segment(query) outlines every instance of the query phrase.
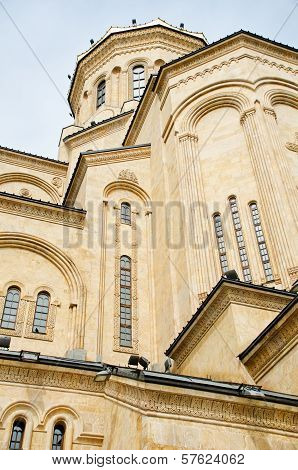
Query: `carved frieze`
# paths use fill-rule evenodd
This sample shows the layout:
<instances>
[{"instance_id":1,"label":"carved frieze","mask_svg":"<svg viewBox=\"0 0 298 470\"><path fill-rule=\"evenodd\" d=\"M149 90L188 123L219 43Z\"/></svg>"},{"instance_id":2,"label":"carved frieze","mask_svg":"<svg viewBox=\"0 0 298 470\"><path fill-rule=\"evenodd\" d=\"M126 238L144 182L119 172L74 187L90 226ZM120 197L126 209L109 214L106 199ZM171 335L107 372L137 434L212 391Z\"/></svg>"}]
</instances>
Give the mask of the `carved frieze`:
<instances>
[{"instance_id":1,"label":"carved frieze","mask_svg":"<svg viewBox=\"0 0 298 470\"><path fill-rule=\"evenodd\" d=\"M85 219L85 212L81 212L58 206L47 204L41 204L37 202L18 199L11 197L0 195L0 212L9 213L24 217L44 220L48 222L53 223L76 227L77 228L83 228Z\"/></svg>"}]
</instances>

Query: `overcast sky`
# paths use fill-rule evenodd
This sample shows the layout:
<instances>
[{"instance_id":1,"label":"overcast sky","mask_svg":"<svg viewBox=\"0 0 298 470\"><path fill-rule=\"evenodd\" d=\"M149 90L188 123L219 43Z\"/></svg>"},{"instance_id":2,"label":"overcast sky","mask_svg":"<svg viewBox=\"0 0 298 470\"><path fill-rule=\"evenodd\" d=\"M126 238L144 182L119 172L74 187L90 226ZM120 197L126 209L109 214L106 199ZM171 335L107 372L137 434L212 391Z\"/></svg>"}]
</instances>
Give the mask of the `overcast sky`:
<instances>
[{"instance_id":1,"label":"overcast sky","mask_svg":"<svg viewBox=\"0 0 298 470\"><path fill-rule=\"evenodd\" d=\"M76 55L89 47L90 37L97 41L110 26L130 26L132 18L136 18L138 23L143 23L159 17L177 26L183 21L186 29L204 33L210 43L242 28L292 46L297 46L298 6L290 16L298 0L163 0L106 0L0 0L0 104L0 145L35 153L56 159L61 128L72 123L67 102L67 94L69 86L67 75L73 73Z\"/></svg>"}]
</instances>

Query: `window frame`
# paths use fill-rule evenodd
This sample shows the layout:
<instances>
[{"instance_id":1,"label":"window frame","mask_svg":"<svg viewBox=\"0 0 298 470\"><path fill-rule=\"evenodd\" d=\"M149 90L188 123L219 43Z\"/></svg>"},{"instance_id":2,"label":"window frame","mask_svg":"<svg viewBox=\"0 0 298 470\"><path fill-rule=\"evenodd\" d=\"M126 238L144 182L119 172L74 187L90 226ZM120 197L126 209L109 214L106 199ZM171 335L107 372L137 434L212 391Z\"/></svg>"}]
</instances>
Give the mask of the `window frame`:
<instances>
[{"instance_id":1,"label":"window frame","mask_svg":"<svg viewBox=\"0 0 298 470\"><path fill-rule=\"evenodd\" d=\"M121 201L120 212L120 220L122 224L131 225L131 205L129 202L125 201L123 201L122 203ZM128 214L127 211L121 209L124 208L129 209L129 210Z\"/></svg>"},{"instance_id":2,"label":"window frame","mask_svg":"<svg viewBox=\"0 0 298 470\"><path fill-rule=\"evenodd\" d=\"M122 255L120 258L120 264L119 268L120 276L120 309L119 313L120 329L120 336L119 341L120 347L125 347L132 348L132 282L132 261L130 257L126 255ZM129 261L129 267L122 266L122 260ZM129 340L125 339L128 335Z\"/></svg>"},{"instance_id":3,"label":"window frame","mask_svg":"<svg viewBox=\"0 0 298 470\"><path fill-rule=\"evenodd\" d=\"M16 330L17 322L17 318L20 306L21 296L21 290L18 286L14 285L7 287L6 297L5 295L5 300L1 317L0 328L2 329L12 330ZM14 299L10 300L8 298L9 293L13 290L15 290L18 294L18 299L16 302ZM8 308L8 303L12 304L13 303L17 303L17 307L13 309L11 304ZM4 326L3 323L9 323L7 324L13 323L13 327L9 326ZM14 322L10 321L10 317L14 317ZM9 313L5 313L5 310L9 308ZM11 312L13 310L15 311L15 315L12 315ZM9 317L9 320L4 318L6 317L5 316Z\"/></svg>"},{"instance_id":4,"label":"window frame","mask_svg":"<svg viewBox=\"0 0 298 470\"><path fill-rule=\"evenodd\" d=\"M51 298L50 293L44 290L39 292L38 293L36 299L32 327L32 332L33 334L37 334L46 335L47 333L48 320L50 311L51 302ZM37 311L39 306L41 309L45 308L44 304L40 305L38 303L39 297L42 296L47 296L48 300L47 310L46 315L46 319L44 319L45 312L41 311ZM45 322L45 324L36 324L36 322ZM41 317L37 319L37 315L41 315ZM44 331L40 331L40 328L44 329ZM39 331L35 331L36 328Z\"/></svg>"},{"instance_id":5,"label":"window frame","mask_svg":"<svg viewBox=\"0 0 298 470\"><path fill-rule=\"evenodd\" d=\"M257 243L258 245L258 249L262 264L266 280L266 282L270 282L274 280L271 263L266 241L265 239L264 232L261 221L260 212L256 201L249 202L249 205L252 223L253 225ZM255 208L252 207L255 206Z\"/></svg>"},{"instance_id":6,"label":"window frame","mask_svg":"<svg viewBox=\"0 0 298 470\"><path fill-rule=\"evenodd\" d=\"M220 213L216 213L214 214L213 215L213 222L217 244L217 246L219 258L221 269L223 275L229 270L228 263L227 254L225 244L223 228L221 215ZM219 219L219 222L216 221Z\"/></svg>"},{"instance_id":7,"label":"window frame","mask_svg":"<svg viewBox=\"0 0 298 470\"><path fill-rule=\"evenodd\" d=\"M14 418L11 429L9 444L8 450L22 450L24 439L24 437L26 426L27 423L25 418L21 416ZM13 442L13 438L15 430L14 429L18 422L23 424L23 428L21 432L21 439L18 441L14 440ZM19 445L19 447L18 448L12 447L12 443L14 443L14 446L17 442ZM17 431L18 433L21 431Z\"/></svg>"},{"instance_id":8,"label":"window frame","mask_svg":"<svg viewBox=\"0 0 298 470\"><path fill-rule=\"evenodd\" d=\"M230 210L232 218L238 251L243 277L245 282L252 282L252 278L251 273L245 241L241 221L237 198L234 195L229 197L229 202ZM233 200L234 204L232 205Z\"/></svg>"},{"instance_id":9,"label":"window frame","mask_svg":"<svg viewBox=\"0 0 298 470\"><path fill-rule=\"evenodd\" d=\"M96 109L98 109L103 105L105 104L106 100L106 82L105 78L103 78L97 83L96 92ZM103 84L103 86L100 90L100 88ZM99 102L100 99L100 104ZM100 93L100 97L99 95Z\"/></svg>"},{"instance_id":10,"label":"window frame","mask_svg":"<svg viewBox=\"0 0 298 470\"><path fill-rule=\"evenodd\" d=\"M131 92L132 100L140 101L143 95L147 83L147 64L141 62L139 63L135 63L131 65ZM140 77L136 78L135 77L135 69L139 68L143 67L143 72L144 76L140 80ZM136 98L135 95L135 90L139 90L138 96ZM139 86L135 87L135 82L139 82ZM140 86L140 81L144 82L143 86Z\"/></svg>"},{"instance_id":11,"label":"window frame","mask_svg":"<svg viewBox=\"0 0 298 470\"><path fill-rule=\"evenodd\" d=\"M57 421L56 421L53 427L52 437L51 444L51 450L64 450L65 439L66 429L66 423L63 421L59 420ZM63 432L62 436L61 445L59 449L55 449L52 447L57 446L57 443L54 444L55 431L58 426L64 427L63 428Z\"/></svg>"}]
</instances>

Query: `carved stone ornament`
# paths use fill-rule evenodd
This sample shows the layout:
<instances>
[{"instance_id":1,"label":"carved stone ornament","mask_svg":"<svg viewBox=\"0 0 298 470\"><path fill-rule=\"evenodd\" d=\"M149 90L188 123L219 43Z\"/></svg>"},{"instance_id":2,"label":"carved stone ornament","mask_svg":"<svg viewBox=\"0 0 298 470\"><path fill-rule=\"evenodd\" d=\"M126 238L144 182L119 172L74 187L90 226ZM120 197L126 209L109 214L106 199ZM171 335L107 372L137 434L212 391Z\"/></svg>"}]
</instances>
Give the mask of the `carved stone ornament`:
<instances>
[{"instance_id":1,"label":"carved stone ornament","mask_svg":"<svg viewBox=\"0 0 298 470\"><path fill-rule=\"evenodd\" d=\"M287 142L286 144L286 148L291 151L298 153L298 132L296 132L295 135L295 142Z\"/></svg>"},{"instance_id":2,"label":"carved stone ornament","mask_svg":"<svg viewBox=\"0 0 298 470\"><path fill-rule=\"evenodd\" d=\"M61 178L57 177L54 177L52 180L52 184L58 188L60 188L62 186L62 182Z\"/></svg>"},{"instance_id":3,"label":"carved stone ornament","mask_svg":"<svg viewBox=\"0 0 298 470\"><path fill-rule=\"evenodd\" d=\"M138 184L138 180L134 172L133 172L128 169L124 169L126 170L122 170L119 174L118 179L124 180L128 180L133 182L137 184Z\"/></svg>"},{"instance_id":4,"label":"carved stone ornament","mask_svg":"<svg viewBox=\"0 0 298 470\"><path fill-rule=\"evenodd\" d=\"M31 197L31 192L26 188L22 188L19 192L20 195L24 197Z\"/></svg>"}]
</instances>

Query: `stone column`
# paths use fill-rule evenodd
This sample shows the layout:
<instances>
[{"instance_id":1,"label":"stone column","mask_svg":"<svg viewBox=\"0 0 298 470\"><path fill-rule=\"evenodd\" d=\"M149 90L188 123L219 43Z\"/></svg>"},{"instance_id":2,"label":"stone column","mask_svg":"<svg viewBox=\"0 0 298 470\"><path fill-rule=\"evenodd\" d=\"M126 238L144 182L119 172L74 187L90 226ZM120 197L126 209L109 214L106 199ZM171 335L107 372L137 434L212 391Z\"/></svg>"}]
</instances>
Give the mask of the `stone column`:
<instances>
[{"instance_id":1,"label":"stone column","mask_svg":"<svg viewBox=\"0 0 298 470\"><path fill-rule=\"evenodd\" d=\"M266 124L272 148L274 153L275 161L279 171L281 178L283 182L283 189L284 189L288 204L292 213L293 218L296 224L298 224L298 213L297 209L298 205L298 197L297 190L295 186L295 182L292 176L284 150L284 146L281 141L278 126L276 114L274 110L270 108L264 107L265 119Z\"/></svg>"},{"instance_id":2,"label":"stone column","mask_svg":"<svg viewBox=\"0 0 298 470\"><path fill-rule=\"evenodd\" d=\"M261 204L263 211L263 217L268 228L269 244L271 246L270 253L273 253L273 258L271 257L275 279L279 273L284 288L289 287L289 280L287 268L293 266L292 255L289 242L284 226L282 218L283 213L277 193L279 189L272 165L270 151L262 125L262 111L257 103L256 108L251 108L243 113L241 120L250 155L256 181Z\"/></svg>"},{"instance_id":3,"label":"stone column","mask_svg":"<svg viewBox=\"0 0 298 470\"><path fill-rule=\"evenodd\" d=\"M104 321L104 312L105 288L105 281L106 259L106 238L107 222L108 200L104 199L102 203L101 220L101 229L100 252L100 260L99 287L99 309L97 329L97 360L102 360L103 350Z\"/></svg>"},{"instance_id":4,"label":"stone column","mask_svg":"<svg viewBox=\"0 0 298 470\"><path fill-rule=\"evenodd\" d=\"M211 229L209 221L199 158L198 136L194 134L186 132L178 136L179 143L178 170L179 183L181 190L182 201L184 205L186 222L185 229L185 247L186 257L189 275L190 288L197 295L198 301L202 301L206 296L216 282L215 263L212 252L212 246L210 237ZM194 309L198 307L198 302L195 302Z\"/></svg>"}]
</instances>

